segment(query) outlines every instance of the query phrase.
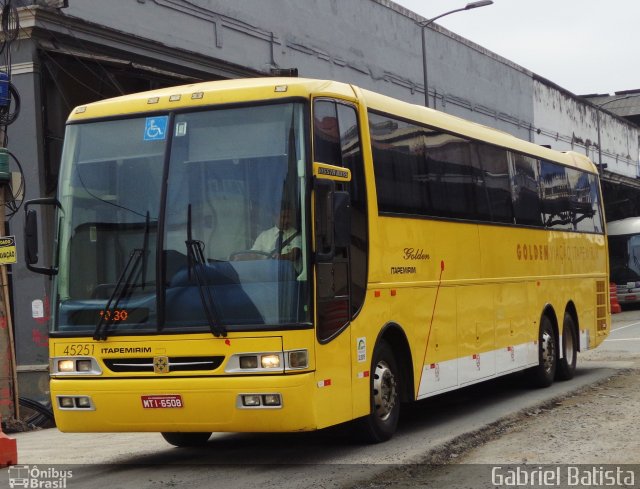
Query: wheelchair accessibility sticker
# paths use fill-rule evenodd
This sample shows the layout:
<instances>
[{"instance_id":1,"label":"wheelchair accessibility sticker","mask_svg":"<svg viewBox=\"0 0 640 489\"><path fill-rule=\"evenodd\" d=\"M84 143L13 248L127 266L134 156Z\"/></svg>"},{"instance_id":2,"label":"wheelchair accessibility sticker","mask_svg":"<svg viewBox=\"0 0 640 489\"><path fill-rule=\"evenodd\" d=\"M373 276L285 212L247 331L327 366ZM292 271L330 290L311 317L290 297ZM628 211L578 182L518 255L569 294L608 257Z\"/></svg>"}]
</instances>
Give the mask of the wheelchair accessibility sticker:
<instances>
[{"instance_id":1,"label":"wheelchair accessibility sticker","mask_svg":"<svg viewBox=\"0 0 640 489\"><path fill-rule=\"evenodd\" d=\"M146 118L145 126L144 139L145 141L149 141L164 140L166 137L166 133L168 122L168 116L158 116L154 117L150 117Z\"/></svg>"}]
</instances>

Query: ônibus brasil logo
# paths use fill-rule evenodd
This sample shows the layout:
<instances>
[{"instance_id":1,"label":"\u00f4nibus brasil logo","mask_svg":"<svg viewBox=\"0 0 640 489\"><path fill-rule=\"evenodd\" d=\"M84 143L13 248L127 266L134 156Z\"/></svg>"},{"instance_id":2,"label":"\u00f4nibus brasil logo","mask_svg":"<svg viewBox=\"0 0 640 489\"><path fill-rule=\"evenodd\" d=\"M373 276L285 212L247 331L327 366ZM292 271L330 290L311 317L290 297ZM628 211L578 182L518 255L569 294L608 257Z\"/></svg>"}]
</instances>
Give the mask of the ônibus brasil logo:
<instances>
[{"instance_id":1,"label":"\u00f4nibus brasil logo","mask_svg":"<svg viewBox=\"0 0 640 489\"><path fill-rule=\"evenodd\" d=\"M21 465L15 465L8 468L9 484L10 488L14 488L18 487L38 489L63 489L67 488L67 480L73 477L72 470L63 470L50 467L46 468L38 468L37 466Z\"/></svg>"}]
</instances>

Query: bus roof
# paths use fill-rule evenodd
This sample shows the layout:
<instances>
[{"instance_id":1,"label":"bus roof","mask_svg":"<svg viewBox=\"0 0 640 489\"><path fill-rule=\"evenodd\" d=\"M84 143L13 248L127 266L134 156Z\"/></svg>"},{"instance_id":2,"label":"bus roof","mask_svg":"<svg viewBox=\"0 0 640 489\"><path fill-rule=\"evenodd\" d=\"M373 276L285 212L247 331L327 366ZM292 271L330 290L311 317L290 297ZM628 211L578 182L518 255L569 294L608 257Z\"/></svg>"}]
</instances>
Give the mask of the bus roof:
<instances>
[{"instance_id":1,"label":"bus roof","mask_svg":"<svg viewBox=\"0 0 640 489\"><path fill-rule=\"evenodd\" d=\"M620 220L612 221L607 223L607 235L625 235L640 234L640 217L631 217Z\"/></svg>"},{"instance_id":2,"label":"bus roof","mask_svg":"<svg viewBox=\"0 0 640 489\"><path fill-rule=\"evenodd\" d=\"M117 115L140 114L170 110L177 107L193 107L292 98L298 97L308 99L313 95L341 98L365 104L369 108L402 118L421 123L463 136L487 142L544 159L551 160L597 174L596 166L585 156L578 153L555 151L518 138L502 131L435 110L402 101L340 82L314 79L268 77L210 81L131 94L99 101L76 107L68 118L69 122L112 117Z\"/></svg>"},{"instance_id":3,"label":"bus roof","mask_svg":"<svg viewBox=\"0 0 640 489\"><path fill-rule=\"evenodd\" d=\"M311 94L318 93L355 100L355 94L350 85L334 81L297 78L284 78L270 77L268 78L252 78L212 81L171 87L126 95L99 101L76 107L68 118L68 122L109 117L125 114L140 114L170 110L177 108L205 106L232 103L283 99L295 97L310 98Z\"/></svg>"}]
</instances>

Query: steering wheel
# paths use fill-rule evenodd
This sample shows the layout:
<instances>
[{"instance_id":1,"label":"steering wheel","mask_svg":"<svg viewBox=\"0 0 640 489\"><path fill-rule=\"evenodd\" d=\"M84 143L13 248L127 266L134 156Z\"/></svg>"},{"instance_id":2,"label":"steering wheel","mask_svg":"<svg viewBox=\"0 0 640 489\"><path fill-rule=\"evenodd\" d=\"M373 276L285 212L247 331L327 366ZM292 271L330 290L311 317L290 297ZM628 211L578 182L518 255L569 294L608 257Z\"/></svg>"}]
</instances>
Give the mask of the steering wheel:
<instances>
[{"instance_id":1,"label":"steering wheel","mask_svg":"<svg viewBox=\"0 0 640 489\"><path fill-rule=\"evenodd\" d=\"M260 260L269 259L273 258L271 253L257 250L242 250L231 253L229 257L229 261L237 261Z\"/></svg>"}]
</instances>

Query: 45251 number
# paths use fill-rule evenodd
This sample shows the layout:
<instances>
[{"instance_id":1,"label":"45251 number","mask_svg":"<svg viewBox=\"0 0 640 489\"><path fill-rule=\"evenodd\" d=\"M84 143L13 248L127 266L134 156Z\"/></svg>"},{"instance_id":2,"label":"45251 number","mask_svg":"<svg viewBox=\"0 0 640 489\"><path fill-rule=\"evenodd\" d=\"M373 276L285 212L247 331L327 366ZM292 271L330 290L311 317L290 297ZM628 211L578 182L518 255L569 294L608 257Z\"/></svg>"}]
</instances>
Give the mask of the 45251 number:
<instances>
[{"instance_id":1,"label":"45251 number","mask_svg":"<svg viewBox=\"0 0 640 489\"><path fill-rule=\"evenodd\" d=\"M66 346L63 351L63 355L72 356L88 356L93 355L94 351L94 346L96 345L90 344L72 344Z\"/></svg>"}]
</instances>

